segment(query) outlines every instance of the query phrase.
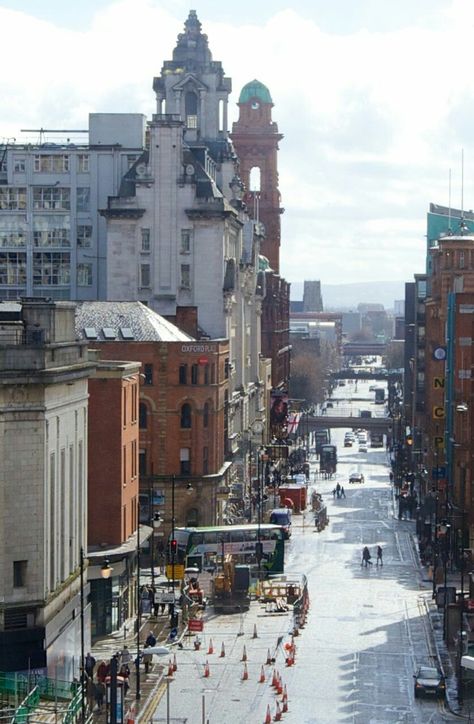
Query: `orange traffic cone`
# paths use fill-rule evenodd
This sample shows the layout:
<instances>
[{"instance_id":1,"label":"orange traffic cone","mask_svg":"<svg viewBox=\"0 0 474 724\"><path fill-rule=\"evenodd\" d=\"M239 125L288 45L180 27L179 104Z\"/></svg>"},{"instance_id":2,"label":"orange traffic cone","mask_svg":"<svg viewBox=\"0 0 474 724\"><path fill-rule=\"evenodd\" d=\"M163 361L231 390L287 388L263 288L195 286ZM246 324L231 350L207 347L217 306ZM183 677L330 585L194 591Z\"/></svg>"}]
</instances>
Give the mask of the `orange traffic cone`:
<instances>
[{"instance_id":1,"label":"orange traffic cone","mask_svg":"<svg viewBox=\"0 0 474 724\"><path fill-rule=\"evenodd\" d=\"M173 672L176 672L177 670L177 663L176 654L174 654L173 661Z\"/></svg>"},{"instance_id":2,"label":"orange traffic cone","mask_svg":"<svg viewBox=\"0 0 474 724\"><path fill-rule=\"evenodd\" d=\"M280 703L276 702L276 711L274 719L274 721L281 721L282 714L280 708L279 704Z\"/></svg>"},{"instance_id":3,"label":"orange traffic cone","mask_svg":"<svg viewBox=\"0 0 474 724\"><path fill-rule=\"evenodd\" d=\"M204 668L204 678L208 678L210 675L210 668L207 659Z\"/></svg>"},{"instance_id":4,"label":"orange traffic cone","mask_svg":"<svg viewBox=\"0 0 474 724\"><path fill-rule=\"evenodd\" d=\"M271 718L270 705L268 705L265 719L264 724L271 724L272 720Z\"/></svg>"},{"instance_id":5,"label":"orange traffic cone","mask_svg":"<svg viewBox=\"0 0 474 724\"><path fill-rule=\"evenodd\" d=\"M244 664L243 672L242 676L242 680L248 680L248 674L247 665L245 662Z\"/></svg>"},{"instance_id":6,"label":"orange traffic cone","mask_svg":"<svg viewBox=\"0 0 474 724\"><path fill-rule=\"evenodd\" d=\"M272 687L276 687L278 678L277 677L277 673L276 668L274 668L272 678Z\"/></svg>"},{"instance_id":7,"label":"orange traffic cone","mask_svg":"<svg viewBox=\"0 0 474 724\"><path fill-rule=\"evenodd\" d=\"M289 651L286 660L286 664L289 668L290 667L294 664L293 655L291 651Z\"/></svg>"},{"instance_id":8,"label":"orange traffic cone","mask_svg":"<svg viewBox=\"0 0 474 724\"><path fill-rule=\"evenodd\" d=\"M245 662L247 661L247 657L246 648L244 644L243 649L243 651L241 661Z\"/></svg>"},{"instance_id":9,"label":"orange traffic cone","mask_svg":"<svg viewBox=\"0 0 474 724\"><path fill-rule=\"evenodd\" d=\"M136 704L132 703L128 711L126 719L127 723L128 724L134 724L135 720L135 705Z\"/></svg>"},{"instance_id":10,"label":"orange traffic cone","mask_svg":"<svg viewBox=\"0 0 474 724\"><path fill-rule=\"evenodd\" d=\"M271 654L270 653L270 649L268 649L267 652L267 656L266 665L270 665L272 662Z\"/></svg>"},{"instance_id":11,"label":"orange traffic cone","mask_svg":"<svg viewBox=\"0 0 474 724\"><path fill-rule=\"evenodd\" d=\"M284 713L288 712L288 698L286 692L286 686L285 684L282 700L282 712Z\"/></svg>"},{"instance_id":12,"label":"orange traffic cone","mask_svg":"<svg viewBox=\"0 0 474 724\"><path fill-rule=\"evenodd\" d=\"M222 642L220 657L222 658L225 657L225 649L224 642Z\"/></svg>"},{"instance_id":13,"label":"orange traffic cone","mask_svg":"<svg viewBox=\"0 0 474 724\"><path fill-rule=\"evenodd\" d=\"M209 642L208 653L208 655L210 655L214 653L213 643L211 638Z\"/></svg>"},{"instance_id":14,"label":"orange traffic cone","mask_svg":"<svg viewBox=\"0 0 474 724\"><path fill-rule=\"evenodd\" d=\"M262 664L261 671L259 679L259 683L265 683L265 674L263 665Z\"/></svg>"},{"instance_id":15,"label":"orange traffic cone","mask_svg":"<svg viewBox=\"0 0 474 724\"><path fill-rule=\"evenodd\" d=\"M172 677L173 675L173 664L171 659L169 660L168 673L168 677Z\"/></svg>"},{"instance_id":16,"label":"orange traffic cone","mask_svg":"<svg viewBox=\"0 0 474 724\"><path fill-rule=\"evenodd\" d=\"M257 629L256 623L255 625L254 623L253 639L258 638Z\"/></svg>"},{"instance_id":17,"label":"orange traffic cone","mask_svg":"<svg viewBox=\"0 0 474 724\"><path fill-rule=\"evenodd\" d=\"M276 686L276 690L278 695L281 695L283 691L283 687L281 679L281 677L278 677L277 685Z\"/></svg>"}]
</instances>

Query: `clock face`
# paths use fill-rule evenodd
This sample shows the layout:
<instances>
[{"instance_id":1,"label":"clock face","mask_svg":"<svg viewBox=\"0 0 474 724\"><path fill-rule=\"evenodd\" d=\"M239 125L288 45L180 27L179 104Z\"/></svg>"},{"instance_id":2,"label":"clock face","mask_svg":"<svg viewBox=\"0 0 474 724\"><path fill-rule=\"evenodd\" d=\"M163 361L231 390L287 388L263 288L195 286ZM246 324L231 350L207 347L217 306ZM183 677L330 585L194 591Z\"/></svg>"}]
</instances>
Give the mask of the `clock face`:
<instances>
[{"instance_id":1,"label":"clock face","mask_svg":"<svg viewBox=\"0 0 474 724\"><path fill-rule=\"evenodd\" d=\"M260 106L260 105L258 101L253 101L255 102L252 102L251 108L254 110L258 109Z\"/></svg>"},{"instance_id":2,"label":"clock face","mask_svg":"<svg viewBox=\"0 0 474 724\"><path fill-rule=\"evenodd\" d=\"M433 358L440 361L445 360L446 356L446 349L443 347L438 347L434 349L433 354Z\"/></svg>"}]
</instances>

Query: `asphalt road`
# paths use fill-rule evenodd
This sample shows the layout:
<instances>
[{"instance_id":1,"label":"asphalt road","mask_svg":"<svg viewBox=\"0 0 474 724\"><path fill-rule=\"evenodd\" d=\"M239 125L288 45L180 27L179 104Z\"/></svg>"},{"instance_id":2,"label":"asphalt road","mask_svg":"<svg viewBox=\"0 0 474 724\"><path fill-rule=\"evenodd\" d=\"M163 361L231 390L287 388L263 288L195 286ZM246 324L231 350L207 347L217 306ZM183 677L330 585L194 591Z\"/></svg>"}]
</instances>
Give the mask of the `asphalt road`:
<instances>
[{"instance_id":1,"label":"asphalt road","mask_svg":"<svg viewBox=\"0 0 474 724\"><path fill-rule=\"evenodd\" d=\"M304 573L308 576L311 601L309 618L297 641L296 664L290 668L285 667L282 647L276 648L278 638L289 641L290 621L286 615L269 617L256 604L245 616L210 616L205 627L202 650L196 653L190 646L177 654L178 668L169 690L170 722L264 724L268 705L274 719L277 698L271 686L272 667L265 665L268 649L276 658L276 664L287 687L289 710L281 720L297 724L372 724L397 722L422 724L453 720L437 701L413 699L413 675L416 663L428 663L434 655L424 601L431 594L430 584L423 581L413 545L414 523L395 518L385 450L369 448L368 453L358 453L358 447L343 448L344 430L333 431L332 439L338 446L339 464L336 478L329 481L316 480L312 484L323 496L329 509L330 525L320 533L315 532L310 512L294 517L293 534L287 546L286 569L288 573ZM361 567L361 554L364 544L371 549L374 564L367 568ZM163 696L153 721L167 721L167 699ZM348 478L351 470L361 470L365 477L365 484L349 485ZM345 487L347 498L334 501L332 491L337 480ZM357 397L374 398L367 383L358 382ZM383 567L375 565L375 548L378 543L384 548ZM336 390L336 396L356 397L349 384ZM248 679L244 679L243 646L246 646ZM371 403L354 401L354 407L370 408ZM210 677L203 676L206 659L210 667ZM265 683L257 681L264 666ZM215 653L207 654L211 637ZM224 642L226 657L219 657Z\"/></svg>"}]
</instances>

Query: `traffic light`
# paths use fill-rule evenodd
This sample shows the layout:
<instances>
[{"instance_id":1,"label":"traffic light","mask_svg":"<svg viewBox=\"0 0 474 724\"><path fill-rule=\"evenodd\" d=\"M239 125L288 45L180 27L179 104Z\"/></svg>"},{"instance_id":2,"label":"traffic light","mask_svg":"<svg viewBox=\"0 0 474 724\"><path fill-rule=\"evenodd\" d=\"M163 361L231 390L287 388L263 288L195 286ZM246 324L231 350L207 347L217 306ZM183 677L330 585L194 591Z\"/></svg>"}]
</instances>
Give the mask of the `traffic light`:
<instances>
[{"instance_id":1,"label":"traffic light","mask_svg":"<svg viewBox=\"0 0 474 724\"><path fill-rule=\"evenodd\" d=\"M176 539L172 539L169 544L171 557L172 556L175 556L177 552L177 541Z\"/></svg>"},{"instance_id":2,"label":"traffic light","mask_svg":"<svg viewBox=\"0 0 474 724\"><path fill-rule=\"evenodd\" d=\"M412 434L407 434L405 440L405 441L408 446L412 446L413 444L413 438Z\"/></svg>"}]
</instances>

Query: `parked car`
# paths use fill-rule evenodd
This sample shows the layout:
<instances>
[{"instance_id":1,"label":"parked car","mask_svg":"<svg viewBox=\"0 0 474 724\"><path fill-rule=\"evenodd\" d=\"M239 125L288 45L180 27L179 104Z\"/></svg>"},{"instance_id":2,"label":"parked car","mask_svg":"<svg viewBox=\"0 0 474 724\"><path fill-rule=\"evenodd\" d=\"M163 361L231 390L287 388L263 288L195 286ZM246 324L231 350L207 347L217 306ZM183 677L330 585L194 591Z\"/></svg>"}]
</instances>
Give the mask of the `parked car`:
<instances>
[{"instance_id":1,"label":"parked car","mask_svg":"<svg viewBox=\"0 0 474 724\"><path fill-rule=\"evenodd\" d=\"M326 404L326 408L333 408L333 403L330 401L329 400Z\"/></svg>"},{"instance_id":2,"label":"parked car","mask_svg":"<svg viewBox=\"0 0 474 724\"><path fill-rule=\"evenodd\" d=\"M359 445L359 453L367 453L368 451L367 443L365 442L361 442Z\"/></svg>"},{"instance_id":3,"label":"parked car","mask_svg":"<svg viewBox=\"0 0 474 724\"><path fill-rule=\"evenodd\" d=\"M364 476L362 473L358 472L354 472L350 474L349 479L349 483L352 484L364 483L365 481Z\"/></svg>"},{"instance_id":4,"label":"parked car","mask_svg":"<svg viewBox=\"0 0 474 724\"><path fill-rule=\"evenodd\" d=\"M443 697L445 696L445 680L443 675L437 666L419 666L414 675L414 694L415 698L423 694L428 694Z\"/></svg>"},{"instance_id":5,"label":"parked car","mask_svg":"<svg viewBox=\"0 0 474 724\"><path fill-rule=\"evenodd\" d=\"M352 447L353 445L353 439L351 438L346 437L344 440L344 447Z\"/></svg>"}]
</instances>

